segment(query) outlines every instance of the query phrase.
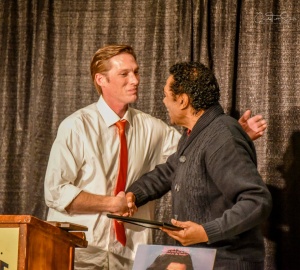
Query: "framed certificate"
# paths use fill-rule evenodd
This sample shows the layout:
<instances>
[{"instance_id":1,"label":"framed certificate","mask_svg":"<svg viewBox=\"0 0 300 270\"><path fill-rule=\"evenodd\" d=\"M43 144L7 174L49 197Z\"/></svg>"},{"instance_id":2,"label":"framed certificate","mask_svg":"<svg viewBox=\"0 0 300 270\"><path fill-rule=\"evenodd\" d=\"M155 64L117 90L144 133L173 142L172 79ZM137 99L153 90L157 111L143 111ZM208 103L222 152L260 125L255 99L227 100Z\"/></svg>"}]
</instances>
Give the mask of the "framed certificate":
<instances>
[{"instance_id":1,"label":"framed certificate","mask_svg":"<svg viewBox=\"0 0 300 270\"><path fill-rule=\"evenodd\" d=\"M183 229L183 228L175 226L169 223L157 221L142 219L132 217L128 217L110 214L107 214L107 217L110 218L115 219L119 221L125 222L140 226L147 227L145 228L159 229L162 227L167 229L172 230L178 231Z\"/></svg>"}]
</instances>

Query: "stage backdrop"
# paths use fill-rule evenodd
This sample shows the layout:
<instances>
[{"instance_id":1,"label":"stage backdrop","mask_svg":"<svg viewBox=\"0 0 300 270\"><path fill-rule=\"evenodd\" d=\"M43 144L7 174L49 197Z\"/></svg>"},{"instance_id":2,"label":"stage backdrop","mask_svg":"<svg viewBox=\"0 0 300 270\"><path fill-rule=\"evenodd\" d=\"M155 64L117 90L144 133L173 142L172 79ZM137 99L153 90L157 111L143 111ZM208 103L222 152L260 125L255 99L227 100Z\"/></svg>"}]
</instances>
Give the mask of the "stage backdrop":
<instances>
[{"instance_id":1,"label":"stage backdrop","mask_svg":"<svg viewBox=\"0 0 300 270\"><path fill-rule=\"evenodd\" d=\"M0 5L0 141L1 160L0 165L0 214L29 214L44 219L47 211L43 195L43 182L50 149L60 122L68 115L80 108L96 101L98 97L92 83L89 73L90 60L95 51L104 44L125 43L132 45L136 50L141 73L140 98L135 107L166 121L167 117L162 101L164 83L168 75L168 68L177 61L195 60L203 62L213 69L221 87L221 102L227 113L237 117L247 109L251 108L254 114L262 114L268 122L268 128L264 136L255 142L258 156L258 169L273 195L274 207L270 219L263 225L267 252L265 269L298 269L300 264L300 228L300 177L300 71L300 37L299 33L300 17L300 6L298 0L239 1L169 0L78 0L74 1L26 0L1 0ZM157 203L156 213L157 219L166 219L170 214L170 194ZM159 244L173 244L168 237L157 232L154 240Z\"/></svg>"}]
</instances>

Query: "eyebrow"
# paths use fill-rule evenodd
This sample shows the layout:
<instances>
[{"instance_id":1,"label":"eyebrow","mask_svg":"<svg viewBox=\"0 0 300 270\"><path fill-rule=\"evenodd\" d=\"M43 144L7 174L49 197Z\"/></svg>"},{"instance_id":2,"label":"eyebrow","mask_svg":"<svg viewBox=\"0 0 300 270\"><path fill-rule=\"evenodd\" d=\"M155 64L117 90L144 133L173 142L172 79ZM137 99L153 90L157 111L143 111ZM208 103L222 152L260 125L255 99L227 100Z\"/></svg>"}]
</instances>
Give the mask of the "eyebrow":
<instances>
[{"instance_id":1,"label":"eyebrow","mask_svg":"<svg viewBox=\"0 0 300 270\"><path fill-rule=\"evenodd\" d=\"M119 70L119 72L129 72L132 70L130 69L123 69ZM132 71L135 71L139 70L139 67L137 67L137 68Z\"/></svg>"}]
</instances>

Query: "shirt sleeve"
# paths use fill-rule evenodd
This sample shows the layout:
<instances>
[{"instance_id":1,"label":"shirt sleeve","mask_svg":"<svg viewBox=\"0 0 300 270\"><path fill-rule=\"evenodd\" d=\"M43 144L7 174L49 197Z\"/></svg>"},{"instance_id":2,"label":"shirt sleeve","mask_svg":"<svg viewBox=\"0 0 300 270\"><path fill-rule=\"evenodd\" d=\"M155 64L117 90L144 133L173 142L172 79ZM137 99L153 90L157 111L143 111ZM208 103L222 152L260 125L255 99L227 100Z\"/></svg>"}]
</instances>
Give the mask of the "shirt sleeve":
<instances>
[{"instance_id":1,"label":"shirt sleeve","mask_svg":"<svg viewBox=\"0 0 300 270\"><path fill-rule=\"evenodd\" d=\"M56 209L58 211L66 213L65 209L81 191L81 189L75 186L74 183L77 177L78 171L82 165L83 155L83 143L78 134L70 126L66 120L63 121L58 130L57 136L52 146L49 159L45 177L44 187L45 201L48 207Z\"/></svg>"},{"instance_id":2,"label":"shirt sleeve","mask_svg":"<svg viewBox=\"0 0 300 270\"><path fill-rule=\"evenodd\" d=\"M168 158L171 154L175 153L177 149L178 143L181 137L181 135L178 130L173 127L163 124L167 127L165 128L166 132L166 136L165 134L164 139L162 150L162 157L160 161L160 163L165 163Z\"/></svg>"}]
</instances>

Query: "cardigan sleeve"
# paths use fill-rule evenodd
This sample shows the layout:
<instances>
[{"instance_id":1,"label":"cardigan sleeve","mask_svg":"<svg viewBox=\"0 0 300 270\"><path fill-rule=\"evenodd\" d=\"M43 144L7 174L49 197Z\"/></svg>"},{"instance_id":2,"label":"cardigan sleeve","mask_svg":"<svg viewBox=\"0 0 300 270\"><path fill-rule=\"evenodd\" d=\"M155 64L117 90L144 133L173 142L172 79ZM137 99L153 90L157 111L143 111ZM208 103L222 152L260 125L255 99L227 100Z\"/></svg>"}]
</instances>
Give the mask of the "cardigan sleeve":
<instances>
[{"instance_id":1,"label":"cardigan sleeve","mask_svg":"<svg viewBox=\"0 0 300 270\"><path fill-rule=\"evenodd\" d=\"M214 148L214 152L208 152L207 157L207 171L211 179L222 193L224 198L231 207L225 211L222 216L206 223L202 224L209 238L209 243L215 242L229 238L244 232L258 225L267 218L271 210L272 205L271 196L256 167L255 151L247 141L231 137L216 148Z\"/></svg>"},{"instance_id":2,"label":"cardigan sleeve","mask_svg":"<svg viewBox=\"0 0 300 270\"><path fill-rule=\"evenodd\" d=\"M164 195L171 190L173 176L174 174L174 169L176 166L176 153L168 157L166 163L158 165L150 172L145 174L132 184L125 192L131 192L135 194L136 200L135 205L139 207L145 204L150 201L160 198Z\"/></svg>"}]
</instances>

